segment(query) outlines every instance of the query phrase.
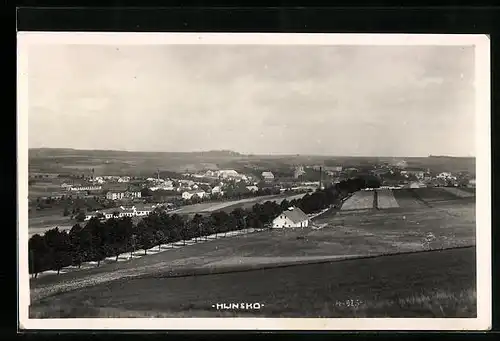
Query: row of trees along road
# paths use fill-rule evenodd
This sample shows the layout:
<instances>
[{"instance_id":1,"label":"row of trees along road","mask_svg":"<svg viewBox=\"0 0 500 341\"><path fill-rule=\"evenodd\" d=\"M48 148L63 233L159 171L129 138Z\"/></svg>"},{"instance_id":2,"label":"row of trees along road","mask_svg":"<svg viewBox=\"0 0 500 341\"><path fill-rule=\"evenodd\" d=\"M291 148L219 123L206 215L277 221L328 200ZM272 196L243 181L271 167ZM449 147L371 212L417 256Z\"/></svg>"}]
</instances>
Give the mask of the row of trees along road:
<instances>
[{"instance_id":1,"label":"row of trees along road","mask_svg":"<svg viewBox=\"0 0 500 341\"><path fill-rule=\"evenodd\" d=\"M351 193L367 187L367 180L362 178L356 178L347 180L292 201L284 200L279 204L273 201L268 201L262 204L256 204L249 210L237 208L230 213L219 211L204 216L197 214L190 219L176 214L169 214L161 210L155 210L136 224L128 217L103 220L92 218L83 226L79 224L74 225L70 231L61 231L57 227L48 231L43 235L36 234L29 239L29 272L36 278L38 273L49 270L59 271L63 268L71 265L80 267L84 262L93 261L97 262L98 267L105 258L112 257L118 259L119 255L143 250L146 255L147 250L163 244L178 242L194 239L202 239L213 234L225 234L230 231L252 228L263 228L269 225L275 217L290 206L298 207L308 214L314 213L339 203L341 199Z\"/></svg>"}]
</instances>

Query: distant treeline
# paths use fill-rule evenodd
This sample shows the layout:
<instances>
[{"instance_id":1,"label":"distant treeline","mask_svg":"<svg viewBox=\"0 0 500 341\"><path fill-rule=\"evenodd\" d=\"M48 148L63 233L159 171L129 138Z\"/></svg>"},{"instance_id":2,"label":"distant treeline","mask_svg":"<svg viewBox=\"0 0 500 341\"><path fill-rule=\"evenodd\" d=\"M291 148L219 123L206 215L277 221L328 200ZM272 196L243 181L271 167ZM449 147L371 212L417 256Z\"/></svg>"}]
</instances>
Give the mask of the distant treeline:
<instances>
[{"instance_id":1,"label":"distant treeline","mask_svg":"<svg viewBox=\"0 0 500 341\"><path fill-rule=\"evenodd\" d=\"M98 266L107 257L117 257L121 254L143 250L146 254L148 249L167 243L179 242L195 238L201 238L214 234L224 234L230 231L252 228L260 229L269 226L273 219L290 206L298 207L308 214L314 213L337 204L348 195L363 188L375 186L362 178L355 178L346 180L298 199L289 201L285 199L279 204L273 201L268 201L262 204L256 204L249 210L237 208L230 213L222 212L214 212L210 215L204 216L197 214L191 219L175 214L170 214L160 209L154 211L135 225L129 217L102 221L96 218L91 218L83 227L79 224L74 225L70 231L61 231L57 228L51 229L43 235L36 234L29 239L29 272L36 277L38 273L49 270L59 271L63 268L71 265L80 267L83 262L96 261Z\"/></svg>"}]
</instances>

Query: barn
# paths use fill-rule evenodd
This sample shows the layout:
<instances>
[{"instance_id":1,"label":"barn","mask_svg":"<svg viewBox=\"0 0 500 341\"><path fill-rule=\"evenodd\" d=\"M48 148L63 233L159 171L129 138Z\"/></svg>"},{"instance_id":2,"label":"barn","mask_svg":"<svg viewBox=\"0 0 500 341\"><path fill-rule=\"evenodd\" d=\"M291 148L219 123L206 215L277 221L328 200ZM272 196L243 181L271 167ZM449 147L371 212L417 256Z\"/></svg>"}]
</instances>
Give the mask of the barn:
<instances>
[{"instance_id":1,"label":"barn","mask_svg":"<svg viewBox=\"0 0 500 341\"><path fill-rule=\"evenodd\" d=\"M277 228L300 227L309 227L309 217L300 209L296 207L290 207L273 220L273 228Z\"/></svg>"}]
</instances>

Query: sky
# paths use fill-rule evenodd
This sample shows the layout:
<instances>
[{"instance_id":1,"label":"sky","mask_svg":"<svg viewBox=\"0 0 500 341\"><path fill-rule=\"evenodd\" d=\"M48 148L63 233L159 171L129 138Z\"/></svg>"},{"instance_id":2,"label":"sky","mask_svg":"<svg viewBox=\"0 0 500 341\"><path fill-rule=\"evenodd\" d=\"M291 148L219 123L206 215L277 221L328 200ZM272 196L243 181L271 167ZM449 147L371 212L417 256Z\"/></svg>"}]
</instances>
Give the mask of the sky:
<instances>
[{"instance_id":1,"label":"sky","mask_svg":"<svg viewBox=\"0 0 500 341\"><path fill-rule=\"evenodd\" d=\"M214 45L63 45L30 46L28 58L29 126L29 147L175 152L217 150L230 150L247 154L301 154L343 156L423 156L434 155L475 156L474 47L446 46L372 46Z\"/></svg>"}]
</instances>

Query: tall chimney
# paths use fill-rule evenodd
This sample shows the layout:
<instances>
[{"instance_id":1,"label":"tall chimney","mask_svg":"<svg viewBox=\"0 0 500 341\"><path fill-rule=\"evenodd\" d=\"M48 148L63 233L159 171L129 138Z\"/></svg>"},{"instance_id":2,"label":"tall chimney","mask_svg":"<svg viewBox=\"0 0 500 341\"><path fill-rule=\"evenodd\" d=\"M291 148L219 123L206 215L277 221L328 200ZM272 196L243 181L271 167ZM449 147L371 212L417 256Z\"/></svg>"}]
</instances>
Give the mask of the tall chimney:
<instances>
[{"instance_id":1,"label":"tall chimney","mask_svg":"<svg viewBox=\"0 0 500 341\"><path fill-rule=\"evenodd\" d=\"M322 168L320 165L320 176L319 185L319 189L322 189Z\"/></svg>"}]
</instances>

